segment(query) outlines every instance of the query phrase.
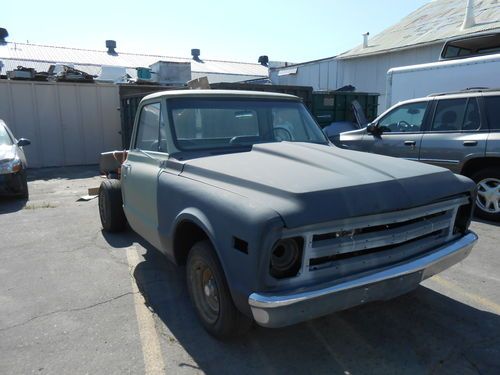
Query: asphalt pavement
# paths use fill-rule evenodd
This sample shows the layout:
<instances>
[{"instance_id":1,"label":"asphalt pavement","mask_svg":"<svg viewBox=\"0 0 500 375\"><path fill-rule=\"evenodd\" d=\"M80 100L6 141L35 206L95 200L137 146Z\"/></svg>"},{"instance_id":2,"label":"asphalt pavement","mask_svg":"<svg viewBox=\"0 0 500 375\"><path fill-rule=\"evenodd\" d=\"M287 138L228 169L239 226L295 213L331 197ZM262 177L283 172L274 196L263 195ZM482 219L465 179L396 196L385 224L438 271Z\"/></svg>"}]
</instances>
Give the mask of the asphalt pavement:
<instances>
[{"instance_id":1,"label":"asphalt pavement","mask_svg":"<svg viewBox=\"0 0 500 375\"><path fill-rule=\"evenodd\" d=\"M470 256L461 263L426 281L415 291L391 301L372 303L308 322L281 329L253 328L247 336L222 342L207 335L193 314L185 286L184 269L173 266L161 254L132 232L110 235L102 232L97 209L97 200L77 201L91 187L98 187L101 180L95 166L33 170L30 174L30 201L0 199L0 374L297 374L500 374L500 226L474 220L471 228L479 234L480 240Z\"/></svg>"}]
</instances>

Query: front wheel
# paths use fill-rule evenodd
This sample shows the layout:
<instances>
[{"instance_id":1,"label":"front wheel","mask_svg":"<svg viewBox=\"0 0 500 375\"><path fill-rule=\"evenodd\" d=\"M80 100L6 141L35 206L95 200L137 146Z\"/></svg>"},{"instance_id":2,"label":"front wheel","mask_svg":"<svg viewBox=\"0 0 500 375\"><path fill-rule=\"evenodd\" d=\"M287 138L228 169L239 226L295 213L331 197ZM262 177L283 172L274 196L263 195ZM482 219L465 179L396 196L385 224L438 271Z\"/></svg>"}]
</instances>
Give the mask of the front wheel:
<instances>
[{"instance_id":1,"label":"front wheel","mask_svg":"<svg viewBox=\"0 0 500 375\"><path fill-rule=\"evenodd\" d=\"M195 244L190 251L187 260L187 284L189 294L197 314L201 322L207 331L212 335L218 338L223 338L240 335L247 331L251 326L252 320L238 311L234 304L223 272L214 250L209 241L202 241Z\"/></svg>"},{"instance_id":2,"label":"front wheel","mask_svg":"<svg viewBox=\"0 0 500 375\"><path fill-rule=\"evenodd\" d=\"M19 194L19 197L22 199L28 200L29 198L29 190L28 186L27 177L25 170L24 169L21 173L21 190Z\"/></svg>"},{"instance_id":3,"label":"front wheel","mask_svg":"<svg viewBox=\"0 0 500 375\"><path fill-rule=\"evenodd\" d=\"M500 168L491 167L480 170L471 177L477 184L478 193L476 201L476 207L475 214L482 219L500 222Z\"/></svg>"}]
</instances>

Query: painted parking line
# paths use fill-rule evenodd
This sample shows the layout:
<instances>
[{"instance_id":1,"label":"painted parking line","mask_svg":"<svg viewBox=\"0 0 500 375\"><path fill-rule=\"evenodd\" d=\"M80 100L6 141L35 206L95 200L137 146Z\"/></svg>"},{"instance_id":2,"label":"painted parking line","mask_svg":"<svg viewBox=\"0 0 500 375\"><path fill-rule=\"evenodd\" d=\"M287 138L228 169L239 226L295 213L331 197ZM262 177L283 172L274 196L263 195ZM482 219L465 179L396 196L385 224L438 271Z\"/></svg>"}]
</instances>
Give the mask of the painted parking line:
<instances>
[{"instance_id":1,"label":"painted parking line","mask_svg":"<svg viewBox=\"0 0 500 375\"><path fill-rule=\"evenodd\" d=\"M479 295L470 292L463 289L457 285L441 277L442 276L435 275L429 280L435 282L446 289L450 290L459 295L463 296L464 298L484 307L488 310L497 314L500 315L500 304L497 303Z\"/></svg>"},{"instance_id":2,"label":"painted parking line","mask_svg":"<svg viewBox=\"0 0 500 375\"><path fill-rule=\"evenodd\" d=\"M134 298L134 302L140 337L144 361L146 375L161 375L165 374L165 367L162 355L159 338L156 330L153 315L147 307L143 296L140 292L133 274L135 268L140 261L139 255L133 245L127 249L127 257Z\"/></svg>"}]
</instances>

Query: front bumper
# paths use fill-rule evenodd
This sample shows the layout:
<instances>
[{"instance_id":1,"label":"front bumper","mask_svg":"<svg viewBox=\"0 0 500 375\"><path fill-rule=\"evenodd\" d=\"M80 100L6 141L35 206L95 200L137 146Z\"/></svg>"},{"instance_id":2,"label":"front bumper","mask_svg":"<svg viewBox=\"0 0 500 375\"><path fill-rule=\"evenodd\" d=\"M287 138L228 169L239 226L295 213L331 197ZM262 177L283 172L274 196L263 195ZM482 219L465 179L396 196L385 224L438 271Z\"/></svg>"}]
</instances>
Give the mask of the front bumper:
<instances>
[{"instance_id":1,"label":"front bumper","mask_svg":"<svg viewBox=\"0 0 500 375\"><path fill-rule=\"evenodd\" d=\"M408 292L416 288L420 282L452 266L467 257L478 238L474 232L469 232L459 239L440 247L424 256L355 278L347 281L324 284L310 288L281 293L252 293L248 300L255 321L260 325L266 327L281 327L312 319L338 311L373 301L390 299Z\"/></svg>"}]
</instances>

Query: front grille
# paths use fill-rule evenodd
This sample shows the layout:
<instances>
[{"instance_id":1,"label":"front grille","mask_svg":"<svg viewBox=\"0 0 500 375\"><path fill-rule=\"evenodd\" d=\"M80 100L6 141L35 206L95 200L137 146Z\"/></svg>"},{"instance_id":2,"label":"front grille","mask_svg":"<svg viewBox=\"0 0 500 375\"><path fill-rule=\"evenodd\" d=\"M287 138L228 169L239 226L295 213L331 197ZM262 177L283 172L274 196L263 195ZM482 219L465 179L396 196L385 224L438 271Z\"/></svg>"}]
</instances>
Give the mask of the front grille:
<instances>
[{"instance_id":1,"label":"front grille","mask_svg":"<svg viewBox=\"0 0 500 375\"><path fill-rule=\"evenodd\" d=\"M322 276L340 278L389 265L423 255L459 235L454 233L453 226L459 207L469 203L469 197L463 196L420 207L400 211L341 220L311 227L301 233L305 239L304 257L299 277L306 278L316 278ZM293 230L290 235L297 235L297 230Z\"/></svg>"}]
</instances>

